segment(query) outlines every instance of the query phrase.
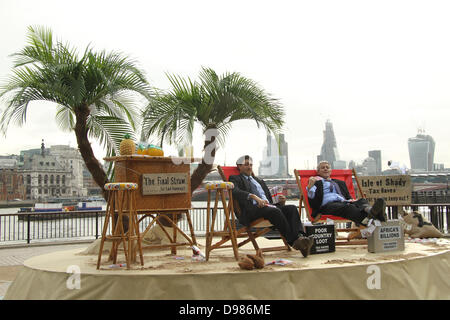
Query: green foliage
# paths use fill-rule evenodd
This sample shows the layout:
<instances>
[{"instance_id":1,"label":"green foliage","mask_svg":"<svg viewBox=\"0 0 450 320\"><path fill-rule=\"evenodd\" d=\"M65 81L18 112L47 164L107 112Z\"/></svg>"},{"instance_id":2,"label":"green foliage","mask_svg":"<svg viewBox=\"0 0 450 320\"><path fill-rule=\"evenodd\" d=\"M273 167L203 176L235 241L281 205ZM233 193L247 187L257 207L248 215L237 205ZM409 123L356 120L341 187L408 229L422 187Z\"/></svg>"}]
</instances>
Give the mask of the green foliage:
<instances>
[{"instance_id":1,"label":"green foliage","mask_svg":"<svg viewBox=\"0 0 450 320\"><path fill-rule=\"evenodd\" d=\"M185 79L175 75L167 75L172 87L168 93L157 93L144 112L142 132L145 139L154 134L170 143L174 143L178 145L184 145L191 142L195 122L199 123L204 131L213 128L218 130L219 134L217 138L220 145L224 145L224 140L234 121L247 119L254 120L258 127L262 126L269 131L277 133L283 124L284 111L280 103L263 90L253 81L242 76L238 72L224 74L220 76L213 70L209 68L202 68L198 82L193 81L189 78Z\"/></svg>"},{"instance_id":2,"label":"green foliage","mask_svg":"<svg viewBox=\"0 0 450 320\"><path fill-rule=\"evenodd\" d=\"M7 128L12 124L22 126L26 121L27 111L31 101L50 101L56 103L56 121L63 130L70 131L74 130L77 118L81 111L89 113L86 122L89 137L96 139L107 149L107 155L112 155L114 148L118 148L123 137L127 133L134 138L136 119L139 114L135 101L138 95L150 99L151 91L143 73L129 57L117 52L95 52L88 46L81 57L78 57L77 51L68 45L54 39L50 29L42 27L29 27L28 42L24 49L12 55L14 59L13 73L7 82L0 89L0 97L6 100L6 106L0 119L0 130L6 135Z\"/></svg>"}]
</instances>

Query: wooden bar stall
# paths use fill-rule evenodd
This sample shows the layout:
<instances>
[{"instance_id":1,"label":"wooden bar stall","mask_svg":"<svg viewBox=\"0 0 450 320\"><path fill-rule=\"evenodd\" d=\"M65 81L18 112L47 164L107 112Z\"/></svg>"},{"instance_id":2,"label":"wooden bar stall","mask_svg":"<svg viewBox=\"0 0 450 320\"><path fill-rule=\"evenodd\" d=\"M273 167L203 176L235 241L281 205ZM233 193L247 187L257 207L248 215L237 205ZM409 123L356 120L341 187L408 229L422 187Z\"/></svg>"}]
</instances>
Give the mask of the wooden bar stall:
<instances>
[{"instance_id":1,"label":"wooden bar stall","mask_svg":"<svg viewBox=\"0 0 450 320\"><path fill-rule=\"evenodd\" d=\"M171 247L172 254L176 254L176 246L187 245L193 246L197 244L189 211L191 209L190 172L190 163L197 160L188 158L162 157L135 155L120 156L103 158L106 161L115 161L115 182L130 182L137 183L139 187L136 196L136 200L137 214L140 215L139 223L147 217L151 217L151 221L148 225L143 233L144 234L157 223L171 242L165 245L150 245L141 247L147 249L166 247ZM177 224L177 217L181 214L185 214L190 230L190 237L181 230ZM161 222L163 218L173 229L171 236L165 227ZM188 242L177 242L177 236L178 232Z\"/></svg>"}]
</instances>

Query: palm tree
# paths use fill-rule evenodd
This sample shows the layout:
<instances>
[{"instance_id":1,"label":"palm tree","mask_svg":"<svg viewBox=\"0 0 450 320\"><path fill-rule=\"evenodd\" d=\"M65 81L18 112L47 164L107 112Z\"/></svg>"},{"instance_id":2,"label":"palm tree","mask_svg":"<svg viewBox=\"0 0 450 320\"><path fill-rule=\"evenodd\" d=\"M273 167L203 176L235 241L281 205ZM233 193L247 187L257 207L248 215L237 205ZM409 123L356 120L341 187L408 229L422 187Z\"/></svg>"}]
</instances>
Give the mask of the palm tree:
<instances>
[{"instance_id":1,"label":"palm tree","mask_svg":"<svg viewBox=\"0 0 450 320\"><path fill-rule=\"evenodd\" d=\"M94 180L102 189L108 178L100 163L95 157L89 139L97 139L107 150L107 156L114 155L126 132L134 138L135 120L137 113L135 102L138 96L150 99L150 87L142 72L132 60L120 53L94 52L88 45L82 57L78 58L76 51L60 41L54 41L51 30L43 27L28 27L28 45L21 51L12 55L15 59L12 75L9 80L0 90L0 97L6 99L6 105L0 120L0 130L6 135L7 128L12 124L23 125L26 121L27 111L31 101L50 101L56 103L56 120L62 129L75 132L80 153Z\"/></svg>"},{"instance_id":2,"label":"palm tree","mask_svg":"<svg viewBox=\"0 0 450 320\"><path fill-rule=\"evenodd\" d=\"M193 173L191 177L191 192L201 185L202 181L212 169L216 151L216 143L223 146L227 134L235 121L246 119L254 120L258 127L263 126L269 131L277 133L283 124L284 110L278 101L274 99L253 81L237 73L226 73L220 76L213 70L209 68L202 68L199 77L200 81L196 82L173 75L167 75L173 88L170 92L157 94L148 106L143 115L143 125L142 129L143 137L147 139L153 134L165 141L179 145L186 145L191 141L195 122L199 123L205 136L204 147L204 156L201 163Z\"/></svg>"}]
</instances>

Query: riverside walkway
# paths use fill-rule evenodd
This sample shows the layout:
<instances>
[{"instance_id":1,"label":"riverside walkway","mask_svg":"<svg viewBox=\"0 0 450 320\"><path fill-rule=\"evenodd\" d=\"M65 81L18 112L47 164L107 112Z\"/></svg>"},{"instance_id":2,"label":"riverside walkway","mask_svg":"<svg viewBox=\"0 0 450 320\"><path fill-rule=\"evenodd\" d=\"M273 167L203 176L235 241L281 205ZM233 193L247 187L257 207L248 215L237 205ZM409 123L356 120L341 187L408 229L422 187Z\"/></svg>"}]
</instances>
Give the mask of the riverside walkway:
<instances>
[{"instance_id":1,"label":"riverside walkway","mask_svg":"<svg viewBox=\"0 0 450 320\"><path fill-rule=\"evenodd\" d=\"M21 246L16 246L0 247L0 300L3 298L9 286L15 278L23 266L24 261L32 257L52 252L63 250L67 250L81 248L88 246L88 243L93 242L92 241L81 243L67 243L65 244L57 243Z\"/></svg>"}]
</instances>

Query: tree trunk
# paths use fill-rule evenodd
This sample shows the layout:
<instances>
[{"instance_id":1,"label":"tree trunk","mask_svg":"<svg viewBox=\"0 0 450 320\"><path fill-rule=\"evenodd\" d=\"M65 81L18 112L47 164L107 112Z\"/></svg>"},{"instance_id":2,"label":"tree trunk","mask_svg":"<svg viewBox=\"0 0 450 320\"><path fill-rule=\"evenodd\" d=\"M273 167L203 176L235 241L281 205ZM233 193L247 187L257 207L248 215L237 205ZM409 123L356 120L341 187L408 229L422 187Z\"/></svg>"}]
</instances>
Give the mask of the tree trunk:
<instances>
[{"instance_id":1,"label":"tree trunk","mask_svg":"<svg viewBox=\"0 0 450 320\"><path fill-rule=\"evenodd\" d=\"M107 201L107 193L104 189L104 186L108 181L107 175L104 171L102 166L95 156L88 138L87 120L90 112L87 105L83 105L75 109L76 120L75 127L75 132L77 140L79 150L86 166L95 181L102 191L103 196Z\"/></svg>"},{"instance_id":2,"label":"tree trunk","mask_svg":"<svg viewBox=\"0 0 450 320\"><path fill-rule=\"evenodd\" d=\"M201 185L203 181L206 177L212 170L212 164L207 164L203 159L202 162L191 175L191 194Z\"/></svg>"},{"instance_id":3,"label":"tree trunk","mask_svg":"<svg viewBox=\"0 0 450 320\"><path fill-rule=\"evenodd\" d=\"M205 154L210 150L210 145L215 143L215 136L211 136L211 140L205 140L204 147L205 153L201 163L191 175L191 194L201 185L203 181L206 177L212 170L216 152L215 144L211 151L210 155ZM209 158L208 161L209 162L205 161L205 158Z\"/></svg>"}]
</instances>

